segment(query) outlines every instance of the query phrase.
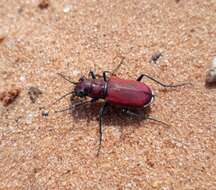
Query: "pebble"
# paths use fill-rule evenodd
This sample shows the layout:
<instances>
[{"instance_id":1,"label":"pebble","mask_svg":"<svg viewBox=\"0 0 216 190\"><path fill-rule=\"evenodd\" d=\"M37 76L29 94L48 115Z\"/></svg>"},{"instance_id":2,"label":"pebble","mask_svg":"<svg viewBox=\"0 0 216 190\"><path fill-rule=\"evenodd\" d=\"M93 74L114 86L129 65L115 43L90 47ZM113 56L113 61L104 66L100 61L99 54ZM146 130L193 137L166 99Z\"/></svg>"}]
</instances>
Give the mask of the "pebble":
<instances>
[{"instance_id":1,"label":"pebble","mask_svg":"<svg viewBox=\"0 0 216 190\"><path fill-rule=\"evenodd\" d=\"M26 77L23 75L21 76L19 77L21 78L19 78L21 82L25 82L26 81Z\"/></svg>"},{"instance_id":2,"label":"pebble","mask_svg":"<svg viewBox=\"0 0 216 190\"><path fill-rule=\"evenodd\" d=\"M0 43L2 43L4 41L5 37L6 36L0 35Z\"/></svg>"},{"instance_id":3,"label":"pebble","mask_svg":"<svg viewBox=\"0 0 216 190\"><path fill-rule=\"evenodd\" d=\"M49 6L49 0L41 0L38 6L40 9L47 9Z\"/></svg>"},{"instance_id":4,"label":"pebble","mask_svg":"<svg viewBox=\"0 0 216 190\"><path fill-rule=\"evenodd\" d=\"M2 43L5 39L7 35L5 31L1 30L0 31L0 43Z\"/></svg>"},{"instance_id":5,"label":"pebble","mask_svg":"<svg viewBox=\"0 0 216 190\"><path fill-rule=\"evenodd\" d=\"M80 70L73 70L72 73L73 76L77 76L80 75L81 71L80 73Z\"/></svg>"},{"instance_id":6,"label":"pebble","mask_svg":"<svg viewBox=\"0 0 216 190\"><path fill-rule=\"evenodd\" d=\"M149 62L152 63L156 64L158 60L162 55L162 53L158 51L159 52L155 52L152 56Z\"/></svg>"},{"instance_id":7,"label":"pebble","mask_svg":"<svg viewBox=\"0 0 216 190\"><path fill-rule=\"evenodd\" d=\"M212 62L212 64L210 68L207 72L206 77L206 84L211 84L215 83L216 85L216 58L215 56Z\"/></svg>"},{"instance_id":8,"label":"pebble","mask_svg":"<svg viewBox=\"0 0 216 190\"><path fill-rule=\"evenodd\" d=\"M39 96L40 94L41 96L42 92L39 88L35 87L30 87L28 90L28 94L30 99L32 103L35 103Z\"/></svg>"},{"instance_id":9,"label":"pebble","mask_svg":"<svg viewBox=\"0 0 216 190\"><path fill-rule=\"evenodd\" d=\"M33 119L33 113L28 113L26 117L26 122L27 124L31 124Z\"/></svg>"},{"instance_id":10,"label":"pebble","mask_svg":"<svg viewBox=\"0 0 216 190\"><path fill-rule=\"evenodd\" d=\"M49 113L48 111L42 111L42 116L47 117L48 117Z\"/></svg>"},{"instance_id":11,"label":"pebble","mask_svg":"<svg viewBox=\"0 0 216 190\"><path fill-rule=\"evenodd\" d=\"M72 7L72 5L70 4L65 4L63 10L64 13L67 13L71 11Z\"/></svg>"},{"instance_id":12,"label":"pebble","mask_svg":"<svg viewBox=\"0 0 216 190\"><path fill-rule=\"evenodd\" d=\"M15 101L15 100L19 95L21 91L20 88L14 87L10 88L12 89L1 91L0 94L0 101L4 102L3 103L3 107L4 105L5 107L9 105Z\"/></svg>"}]
</instances>

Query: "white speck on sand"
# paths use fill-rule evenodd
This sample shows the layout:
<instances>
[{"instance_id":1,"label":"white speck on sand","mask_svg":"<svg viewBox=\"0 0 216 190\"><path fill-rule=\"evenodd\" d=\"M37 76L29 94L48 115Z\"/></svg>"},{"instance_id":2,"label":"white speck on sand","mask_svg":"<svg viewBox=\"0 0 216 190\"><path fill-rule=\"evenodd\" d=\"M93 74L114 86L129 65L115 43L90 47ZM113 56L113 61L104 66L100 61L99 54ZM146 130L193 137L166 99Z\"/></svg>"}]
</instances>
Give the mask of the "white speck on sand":
<instances>
[{"instance_id":1,"label":"white speck on sand","mask_svg":"<svg viewBox=\"0 0 216 190\"><path fill-rule=\"evenodd\" d=\"M64 13L67 13L71 11L72 7L72 5L70 4L65 4L63 10Z\"/></svg>"}]
</instances>

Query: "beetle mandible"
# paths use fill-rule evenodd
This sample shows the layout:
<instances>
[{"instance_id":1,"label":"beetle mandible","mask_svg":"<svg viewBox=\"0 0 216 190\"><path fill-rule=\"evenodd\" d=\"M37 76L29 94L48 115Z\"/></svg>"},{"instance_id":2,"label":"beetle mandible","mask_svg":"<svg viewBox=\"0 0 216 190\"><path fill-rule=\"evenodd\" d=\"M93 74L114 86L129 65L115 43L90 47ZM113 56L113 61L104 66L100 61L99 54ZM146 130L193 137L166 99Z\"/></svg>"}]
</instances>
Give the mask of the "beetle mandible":
<instances>
[{"instance_id":1,"label":"beetle mandible","mask_svg":"<svg viewBox=\"0 0 216 190\"><path fill-rule=\"evenodd\" d=\"M58 99L53 103L55 103L60 100L69 95L72 95L71 99L76 96L76 97L83 98L90 97L91 99L90 101L86 101L73 105L75 106L82 105L80 104L91 102L95 102L100 99L104 100L103 106L99 109L99 145L97 153L98 156L101 148L102 138L102 121L104 113L108 106L115 105L121 106L123 111L127 113L133 115L137 115L131 111L130 112L130 108L145 108L149 106L153 101L155 96L151 88L145 84L140 81L145 77L155 82L164 87L177 87L186 85L191 83L183 83L175 85L165 84L161 82L146 74L142 74L135 80L122 79L116 76L115 73L119 68L122 64L124 60L124 56L120 63L113 72L105 71L104 70L103 75L98 78L93 71L90 71L89 74L92 78L81 77L78 82L74 82L60 73L58 73L62 78L75 85L74 89L70 92L64 95ZM154 118L148 117L146 118L163 123L165 123ZM64 109L56 112L66 111L67 110L71 110L71 106L70 108ZM107 76L108 72L110 75L110 77Z\"/></svg>"}]
</instances>

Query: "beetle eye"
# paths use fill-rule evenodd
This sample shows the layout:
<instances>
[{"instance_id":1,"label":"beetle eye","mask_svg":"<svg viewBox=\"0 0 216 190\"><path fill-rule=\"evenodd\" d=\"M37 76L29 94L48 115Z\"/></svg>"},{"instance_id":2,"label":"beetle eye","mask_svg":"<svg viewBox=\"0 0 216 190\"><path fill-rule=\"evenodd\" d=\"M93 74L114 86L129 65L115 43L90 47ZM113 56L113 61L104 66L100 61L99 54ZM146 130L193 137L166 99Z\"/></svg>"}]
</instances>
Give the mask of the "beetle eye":
<instances>
[{"instance_id":1,"label":"beetle eye","mask_svg":"<svg viewBox=\"0 0 216 190\"><path fill-rule=\"evenodd\" d=\"M84 92L82 91L80 91L79 94L79 96L84 96Z\"/></svg>"}]
</instances>

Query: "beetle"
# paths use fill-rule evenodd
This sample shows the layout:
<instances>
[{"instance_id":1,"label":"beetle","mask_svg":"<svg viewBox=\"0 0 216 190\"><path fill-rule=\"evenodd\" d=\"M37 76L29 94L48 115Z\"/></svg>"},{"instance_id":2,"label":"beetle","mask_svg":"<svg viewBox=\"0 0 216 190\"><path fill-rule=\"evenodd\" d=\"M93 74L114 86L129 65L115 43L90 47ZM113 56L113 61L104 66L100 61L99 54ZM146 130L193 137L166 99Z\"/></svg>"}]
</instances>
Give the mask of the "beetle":
<instances>
[{"instance_id":1,"label":"beetle","mask_svg":"<svg viewBox=\"0 0 216 190\"><path fill-rule=\"evenodd\" d=\"M135 80L123 79L116 76L115 73L122 64L125 58L122 58L121 62L113 72L108 71L104 71L102 76L98 78L93 71L90 71L89 74L91 78L87 78L84 76L80 78L78 82L74 82L59 72L58 74L63 78L74 85L75 85L74 89L70 92L64 95L58 99L53 103L55 103L60 100L69 95L71 95L71 101L75 97L83 98L90 97L91 99L90 101L86 101L73 105L76 106L90 102L95 102L100 99L104 100L103 106L99 109L99 145L97 154L98 156L101 148L102 140L102 121L104 113L108 106L116 105L121 107L123 112L125 112L131 115L137 115L131 111L131 108L144 108L149 107L154 100L155 96L151 88L145 84L140 81L145 77L155 82L164 87L175 87L184 86L190 83L183 83L175 85L165 84L161 82L146 74L142 74ZM150 117L146 117L149 119L160 122L166 124L166 123ZM60 112L72 109L70 108L64 109L55 112ZM110 73L110 77L106 76Z\"/></svg>"}]
</instances>

